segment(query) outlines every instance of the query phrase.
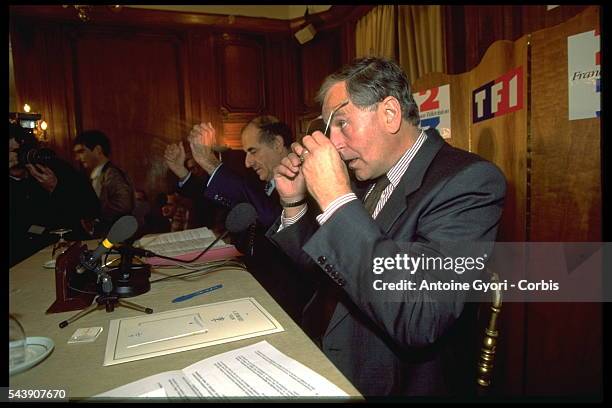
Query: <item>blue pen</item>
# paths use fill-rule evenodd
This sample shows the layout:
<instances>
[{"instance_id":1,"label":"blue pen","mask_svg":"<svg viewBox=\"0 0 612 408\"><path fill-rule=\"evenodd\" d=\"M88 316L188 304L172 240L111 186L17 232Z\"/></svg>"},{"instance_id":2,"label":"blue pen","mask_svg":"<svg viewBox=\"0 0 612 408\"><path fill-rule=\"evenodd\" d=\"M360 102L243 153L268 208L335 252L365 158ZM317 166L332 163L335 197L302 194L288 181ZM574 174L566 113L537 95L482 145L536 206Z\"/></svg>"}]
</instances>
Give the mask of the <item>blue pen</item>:
<instances>
[{"instance_id":1,"label":"blue pen","mask_svg":"<svg viewBox=\"0 0 612 408\"><path fill-rule=\"evenodd\" d=\"M176 298L171 302L174 303L181 302L192 298L196 296L210 292L223 287L222 283L214 286L199 290L195 292L188 294Z\"/></svg>"}]
</instances>

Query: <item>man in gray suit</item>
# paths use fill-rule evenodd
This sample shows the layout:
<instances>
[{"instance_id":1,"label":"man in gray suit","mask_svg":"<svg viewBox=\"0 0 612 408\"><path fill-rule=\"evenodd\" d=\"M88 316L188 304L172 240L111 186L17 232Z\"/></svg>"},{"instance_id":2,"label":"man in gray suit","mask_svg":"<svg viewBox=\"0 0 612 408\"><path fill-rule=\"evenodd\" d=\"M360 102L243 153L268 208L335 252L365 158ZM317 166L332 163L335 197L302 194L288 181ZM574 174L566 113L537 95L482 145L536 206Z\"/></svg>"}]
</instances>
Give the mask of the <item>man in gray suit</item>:
<instances>
[{"instance_id":1,"label":"man in gray suit","mask_svg":"<svg viewBox=\"0 0 612 408\"><path fill-rule=\"evenodd\" d=\"M320 345L325 354L365 396L408 395L447 395L461 392L459 379L468 378L474 382L475 372L456 372L457 355L452 349L464 315L468 290L436 290L424 285L469 283L480 276L485 261L492 249L501 215L505 193L505 179L497 167L476 155L449 146L435 130L420 130L418 110L405 75L397 64L386 59L368 58L358 60L326 78L319 93L324 118L328 119L329 137L317 131L292 146L292 151L275 170L275 179L283 210L280 220L268 230L268 237L311 273L321 275L319 289L305 310L304 328ZM321 208L311 208L304 202L308 192ZM465 268L467 258L472 258L471 268Z\"/></svg>"}]
</instances>

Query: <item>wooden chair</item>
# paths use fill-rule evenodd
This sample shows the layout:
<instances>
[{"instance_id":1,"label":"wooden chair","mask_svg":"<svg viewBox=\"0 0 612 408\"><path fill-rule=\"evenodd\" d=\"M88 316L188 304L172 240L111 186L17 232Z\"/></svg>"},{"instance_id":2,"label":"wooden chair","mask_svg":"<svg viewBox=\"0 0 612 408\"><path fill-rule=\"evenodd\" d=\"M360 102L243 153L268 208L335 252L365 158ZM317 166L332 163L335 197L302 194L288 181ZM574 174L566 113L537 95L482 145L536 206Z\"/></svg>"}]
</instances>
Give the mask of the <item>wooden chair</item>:
<instances>
[{"instance_id":1,"label":"wooden chair","mask_svg":"<svg viewBox=\"0 0 612 408\"><path fill-rule=\"evenodd\" d=\"M491 313L489 319L487 327L485 329L484 336L479 358L477 370L477 377L476 379L478 391L481 395L487 393L492 382L492 377L497 346L499 334L497 326L498 318L501 311L502 299L501 289L492 291L492 302L490 306ZM499 278L498 274L489 270L490 278L490 282L499 282Z\"/></svg>"}]
</instances>

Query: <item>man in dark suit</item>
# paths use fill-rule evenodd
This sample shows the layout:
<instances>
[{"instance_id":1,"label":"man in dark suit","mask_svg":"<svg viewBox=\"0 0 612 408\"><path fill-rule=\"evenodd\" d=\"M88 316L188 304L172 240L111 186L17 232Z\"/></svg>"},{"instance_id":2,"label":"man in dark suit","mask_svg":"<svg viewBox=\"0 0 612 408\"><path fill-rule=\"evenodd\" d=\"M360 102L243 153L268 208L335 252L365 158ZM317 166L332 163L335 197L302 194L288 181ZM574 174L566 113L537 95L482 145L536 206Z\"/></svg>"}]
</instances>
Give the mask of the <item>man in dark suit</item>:
<instances>
[{"instance_id":1,"label":"man in dark suit","mask_svg":"<svg viewBox=\"0 0 612 408\"><path fill-rule=\"evenodd\" d=\"M86 240L88 236L81 226L81 220L97 217L99 211L97 199L86 178L66 162L57 157L40 162L30 163L26 157L28 152L39 151L40 147L34 135L16 123L9 122L9 265L11 266L58 240L58 236L49 232L58 229L67 229L71 231L63 236L68 240Z\"/></svg>"},{"instance_id":2,"label":"man in dark suit","mask_svg":"<svg viewBox=\"0 0 612 408\"><path fill-rule=\"evenodd\" d=\"M293 139L290 128L273 116L259 116L250 121L243 129L241 134L243 149L246 154L244 163L245 167L254 170L261 181L266 182L265 187L248 178L239 176L216 157L212 147L216 144L215 130L210 123L202 123L193 127L190 133L189 141L193 158L206 173L199 178L185 168L186 153L182 143L169 145L165 152L165 162L179 179L179 192L190 197L196 197L200 194L226 208L233 208L237 203L247 202L253 205L257 211L258 223L254 230L237 238L237 248L247 255L245 262L249 270L262 285L296 322L300 319L303 306L312 293L308 282L298 276L287 275L286 271L296 268L284 253L273 246L265 237L265 232L280 215L281 209L273 178L273 170L288 153Z\"/></svg>"},{"instance_id":3,"label":"man in dark suit","mask_svg":"<svg viewBox=\"0 0 612 408\"><path fill-rule=\"evenodd\" d=\"M109 160L111 147L110 140L103 132L96 130L82 132L74 141L73 151L77 160L90 174L91 184L99 199L101 212L99 222L94 225L93 235L98 236L104 235L110 228L116 220L125 215L133 214L135 204L134 195L134 188L131 181L125 172Z\"/></svg>"},{"instance_id":4,"label":"man in dark suit","mask_svg":"<svg viewBox=\"0 0 612 408\"><path fill-rule=\"evenodd\" d=\"M303 267L323 275L319 289L305 310L304 328L320 345L327 356L365 396L408 395L444 395L460 393L461 378L474 381L474 370L458 372L455 364L458 356L452 349L465 309L466 292L462 290L437 291L420 285L434 283L470 282L478 277L484 268L452 269L467 257L486 259L493 246L505 196L505 179L496 166L473 154L451 147L433 130L421 131L418 110L405 75L397 64L386 59L369 58L357 60L326 79L319 93L324 119L330 118L330 136L315 132L292 146L292 151L275 171L276 186L282 202L287 203L279 221L268 231L268 236ZM416 264L401 261L408 258L414 260L443 259L451 264L450 271L440 262ZM308 191L320 208L313 208L304 202Z\"/></svg>"}]
</instances>

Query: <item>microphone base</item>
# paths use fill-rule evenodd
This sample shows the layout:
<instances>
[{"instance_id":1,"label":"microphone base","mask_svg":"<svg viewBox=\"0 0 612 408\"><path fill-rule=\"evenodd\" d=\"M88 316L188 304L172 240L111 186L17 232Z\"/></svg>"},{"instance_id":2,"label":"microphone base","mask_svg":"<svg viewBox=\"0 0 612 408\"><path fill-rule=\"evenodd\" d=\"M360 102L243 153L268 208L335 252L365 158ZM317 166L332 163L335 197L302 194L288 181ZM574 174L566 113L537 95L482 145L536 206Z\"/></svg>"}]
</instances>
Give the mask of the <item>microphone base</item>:
<instances>
[{"instance_id":1,"label":"microphone base","mask_svg":"<svg viewBox=\"0 0 612 408\"><path fill-rule=\"evenodd\" d=\"M146 293L150 290L150 286L151 266L148 264L134 264L129 266L127 270L122 266L117 267L109 270L108 273L111 277L113 288L111 294L115 295L120 298L128 298L137 296Z\"/></svg>"}]
</instances>

